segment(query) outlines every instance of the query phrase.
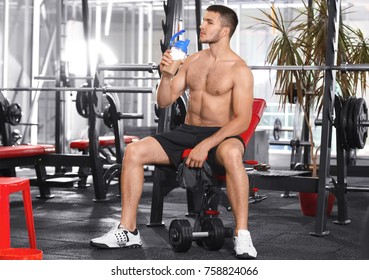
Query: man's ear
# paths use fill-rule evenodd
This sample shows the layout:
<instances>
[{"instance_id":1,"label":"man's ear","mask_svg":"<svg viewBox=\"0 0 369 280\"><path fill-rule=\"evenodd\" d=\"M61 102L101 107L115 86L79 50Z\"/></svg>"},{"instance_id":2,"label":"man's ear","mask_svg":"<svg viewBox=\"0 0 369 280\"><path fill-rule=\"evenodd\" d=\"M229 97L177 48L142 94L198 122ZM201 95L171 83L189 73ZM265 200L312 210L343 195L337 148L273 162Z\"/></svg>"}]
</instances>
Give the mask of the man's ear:
<instances>
[{"instance_id":1,"label":"man's ear","mask_svg":"<svg viewBox=\"0 0 369 280\"><path fill-rule=\"evenodd\" d=\"M230 37L230 27L223 27L222 34L223 35Z\"/></svg>"}]
</instances>

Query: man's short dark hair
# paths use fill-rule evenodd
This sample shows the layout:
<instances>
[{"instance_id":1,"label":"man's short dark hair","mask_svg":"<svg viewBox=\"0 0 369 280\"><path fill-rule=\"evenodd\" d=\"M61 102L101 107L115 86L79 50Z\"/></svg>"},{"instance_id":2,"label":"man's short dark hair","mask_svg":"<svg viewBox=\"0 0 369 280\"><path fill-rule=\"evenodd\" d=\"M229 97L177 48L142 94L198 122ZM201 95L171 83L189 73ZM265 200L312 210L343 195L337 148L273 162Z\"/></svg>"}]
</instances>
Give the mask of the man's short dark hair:
<instances>
[{"instance_id":1,"label":"man's short dark hair","mask_svg":"<svg viewBox=\"0 0 369 280\"><path fill-rule=\"evenodd\" d=\"M206 11L215 12L220 14L222 19L222 23L225 27L229 27L230 29L230 38L233 35L238 24L238 19L237 15L234 10L225 6L221 5L210 5L206 10Z\"/></svg>"}]
</instances>

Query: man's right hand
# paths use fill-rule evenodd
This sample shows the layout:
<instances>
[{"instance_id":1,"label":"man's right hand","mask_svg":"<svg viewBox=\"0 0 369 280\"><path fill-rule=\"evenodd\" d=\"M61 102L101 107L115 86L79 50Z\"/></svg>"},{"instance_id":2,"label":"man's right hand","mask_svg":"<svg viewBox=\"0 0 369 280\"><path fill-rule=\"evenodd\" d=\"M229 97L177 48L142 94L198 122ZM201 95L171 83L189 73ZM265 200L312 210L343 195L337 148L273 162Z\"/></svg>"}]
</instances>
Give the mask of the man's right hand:
<instances>
[{"instance_id":1,"label":"man's right hand","mask_svg":"<svg viewBox=\"0 0 369 280\"><path fill-rule=\"evenodd\" d=\"M159 65L160 65L160 70L162 74L163 72L162 70L164 66L168 66L170 65L172 61L171 50L169 49L167 50L166 50L162 56L162 58Z\"/></svg>"}]
</instances>

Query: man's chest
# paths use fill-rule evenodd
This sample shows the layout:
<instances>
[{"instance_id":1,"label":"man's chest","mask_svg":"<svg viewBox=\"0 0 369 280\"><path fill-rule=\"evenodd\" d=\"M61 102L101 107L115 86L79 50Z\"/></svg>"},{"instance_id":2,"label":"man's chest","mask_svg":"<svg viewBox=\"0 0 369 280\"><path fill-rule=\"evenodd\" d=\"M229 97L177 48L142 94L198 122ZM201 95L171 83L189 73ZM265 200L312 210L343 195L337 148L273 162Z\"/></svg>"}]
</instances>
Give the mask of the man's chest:
<instances>
[{"instance_id":1,"label":"man's chest","mask_svg":"<svg viewBox=\"0 0 369 280\"><path fill-rule=\"evenodd\" d=\"M211 65L206 65L198 63L194 63L188 68L186 79L189 86L191 90L200 90L205 91L211 94L218 95L228 91L232 89L233 83L231 70L229 66L223 64Z\"/></svg>"}]
</instances>

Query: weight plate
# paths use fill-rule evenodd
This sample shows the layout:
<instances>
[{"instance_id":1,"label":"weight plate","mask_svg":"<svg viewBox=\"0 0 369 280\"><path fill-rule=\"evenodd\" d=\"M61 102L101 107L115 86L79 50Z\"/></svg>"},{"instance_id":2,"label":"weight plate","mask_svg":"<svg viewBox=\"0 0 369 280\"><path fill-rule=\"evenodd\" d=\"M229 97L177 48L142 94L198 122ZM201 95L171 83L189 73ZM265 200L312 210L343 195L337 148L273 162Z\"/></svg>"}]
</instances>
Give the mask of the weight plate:
<instances>
[{"instance_id":1,"label":"weight plate","mask_svg":"<svg viewBox=\"0 0 369 280\"><path fill-rule=\"evenodd\" d=\"M359 138L359 126L360 110L361 105L362 101L361 98L357 98L355 101L353 113L353 136L355 144L355 148L358 147L360 141Z\"/></svg>"},{"instance_id":2,"label":"weight plate","mask_svg":"<svg viewBox=\"0 0 369 280\"><path fill-rule=\"evenodd\" d=\"M192 228L189 221L185 219L176 219L171 222L169 229L169 240L175 252L187 252L190 248L192 244Z\"/></svg>"},{"instance_id":3,"label":"weight plate","mask_svg":"<svg viewBox=\"0 0 369 280\"><path fill-rule=\"evenodd\" d=\"M279 140L280 138L280 131L282 127L282 125L281 120L277 118L274 123L273 134L273 136L275 140Z\"/></svg>"},{"instance_id":4,"label":"weight plate","mask_svg":"<svg viewBox=\"0 0 369 280\"><path fill-rule=\"evenodd\" d=\"M349 149L347 144L346 133L347 119L347 115L348 107L350 102L350 98L345 100L344 99L340 116L340 124L339 122L340 128L340 135L339 135L343 149L347 150Z\"/></svg>"},{"instance_id":5,"label":"weight plate","mask_svg":"<svg viewBox=\"0 0 369 280\"><path fill-rule=\"evenodd\" d=\"M354 149L356 145L355 144L355 140L354 133L355 135L354 126L354 110L356 99L356 97L350 97L347 111L347 124L345 130L346 128L346 136L347 146L352 149Z\"/></svg>"},{"instance_id":6,"label":"weight plate","mask_svg":"<svg viewBox=\"0 0 369 280\"><path fill-rule=\"evenodd\" d=\"M360 121L367 121L368 119L368 108L364 99L363 100L364 102L362 108L363 111L362 112L360 115ZM361 128L360 128L362 132L363 137L361 138L362 142L361 144L362 148L365 146L366 141L368 134L368 127L366 126L361 126Z\"/></svg>"},{"instance_id":7,"label":"weight plate","mask_svg":"<svg viewBox=\"0 0 369 280\"><path fill-rule=\"evenodd\" d=\"M182 125L185 121L187 107L186 109L186 103L182 96L180 96L173 105L172 110L172 127L178 126Z\"/></svg>"},{"instance_id":8,"label":"weight plate","mask_svg":"<svg viewBox=\"0 0 369 280\"><path fill-rule=\"evenodd\" d=\"M103 121L106 126L110 128L114 127L113 126L113 124L112 115L110 110L110 106L108 103L105 108L103 114Z\"/></svg>"},{"instance_id":9,"label":"weight plate","mask_svg":"<svg viewBox=\"0 0 369 280\"><path fill-rule=\"evenodd\" d=\"M6 108L5 118L8 123L14 126L18 125L20 123L22 116L22 110L19 104L17 103L13 103Z\"/></svg>"},{"instance_id":10,"label":"weight plate","mask_svg":"<svg viewBox=\"0 0 369 280\"><path fill-rule=\"evenodd\" d=\"M355 105L353 114L354 122L353 121L354 129L353 127L355 142L355 148L361 149L364 148L367 136L367 127L361 125L361 122L367 120L367 108L365 100L363 98L359 98L355 101Z\"/></svg>"},{"instance_id":11,"label":"weight plate","mask_svg":"<svg viewBox=\"0 0 369 280\"><path fill-rule=\"evenodd\" d=\"M202 228L201 232L208 232L209 236L208 237L203 239L203 243L204 247L205 248L209 250L214 251L221 249L223 247L225 238L225 233L223 224L220 218L208 218L203 221Z\"/></svg>"},{"instance_id":12,"label":"weight plate","mask_svg":"<svg viewBox=\"0 0 369 280\"><path fill-rule=\"evenodd\" d=\"M342 98L337 95L335 95L335 100L334 104L335 108L335 125L337 141L338 139L340 144L342 147L342 140L340 139L341 135L341 120L342 102Z\"/></svg>"},{"instance_id":13,"label":"weight plate","mask_svg":"<svg viewBox=\"0 0 369 280\"><path fill-rule=\"evenodd\" d=\"M89 114L88 94L88 93L89 92L77 92L76 99L76 108L78 113L83 117L88 118Z\"/></svg>"}]
</instances>

